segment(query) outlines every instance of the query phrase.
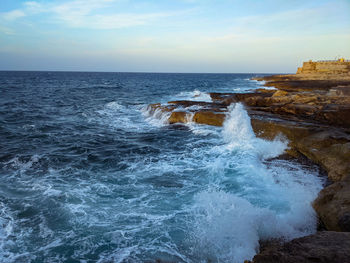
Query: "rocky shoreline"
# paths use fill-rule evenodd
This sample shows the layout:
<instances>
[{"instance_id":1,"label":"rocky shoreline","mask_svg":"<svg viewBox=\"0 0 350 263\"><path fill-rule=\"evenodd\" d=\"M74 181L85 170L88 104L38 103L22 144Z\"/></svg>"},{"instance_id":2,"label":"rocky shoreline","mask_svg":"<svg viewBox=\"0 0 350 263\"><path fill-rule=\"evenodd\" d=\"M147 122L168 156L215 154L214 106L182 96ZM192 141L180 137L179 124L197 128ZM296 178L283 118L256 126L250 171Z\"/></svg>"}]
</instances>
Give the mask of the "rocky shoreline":
<instances>
[{"instance_id":1,"label":"rocky shoreline","mask_svg":"<svg viewBox=\"0 0 350 263\"><path fill-rule=\"evenodd\" d=\"M306 73L308 74L280 75L253 78L258 81L265 81L264 86L273 88L262 88L250 93L211 93L212 102L184 101L171 101L164 105L158 104L151 104L148 109L151 114L164 113L169 115L169 124L192 122L203 124L219 126L223 124L229 104L239 102L244 104L250 116L253 129L257 136L271 140L280 134L289 140L288 156L301 159L305 157L320 166L327 174L329 181L328 185L322 190L312 204L319 217L321 229L316 234L282 244L271 242L266 246L262 246L259 254L255 256L252 262L350 262L350 73Z\"/></svg>"}]
</instances>

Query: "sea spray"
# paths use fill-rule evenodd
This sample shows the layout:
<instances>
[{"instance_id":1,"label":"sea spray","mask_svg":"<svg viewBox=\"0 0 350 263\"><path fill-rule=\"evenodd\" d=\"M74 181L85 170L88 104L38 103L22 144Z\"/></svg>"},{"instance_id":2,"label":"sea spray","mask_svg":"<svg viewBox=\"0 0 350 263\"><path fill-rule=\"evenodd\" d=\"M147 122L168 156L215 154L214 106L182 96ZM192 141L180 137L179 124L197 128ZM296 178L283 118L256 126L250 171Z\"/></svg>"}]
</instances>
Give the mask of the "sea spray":
<instances>
[{"instance_id":1,"label":"sea spray","mask_svg":"<svg viewBox=\"0 0 350 263\"><path fill-rule=\"evenodd\" d=\"M4 204L0 201L0 262L5 262L6 259L12 255L13 254L7 251L6 250L6 246L10 246L13 245L12 243L8 244L7 242L6 244L6 239L13 234L13 225L14 220L10 213L7 210Z\"/></svg>"},{"instance_id":2,"label":"sea spray","mask_svg":"<svg viewBox=\"0 0 350 263\"><path fill-rule=\"evenodd\" d=\"M176 97L172 99L179 100L186 100L197 101L212 102L212 100L210 94L206 92L203 92L197 89L196 89L192 91L184 91L174 96Z\"/></svg>"},{"instance_id":3,"label":"sea spray","mask_svg":"<svg viewBox=\"0 0 350 263\"><path fill-rule=\"evenodd\" d=\"M247 259L251 259L259 250L259 240L264 240L272 238L287 240L313 233L316 229L316 217L310 203L316 196L321 186L320 180L300 169L292 169L282 161L264 161L269 158L275 157L283 153L287 146L287 142L277 139L270 141L256 138L251 126L249 116L241 103L230 105L228 114L223 126L222 136L224 144L213 148L212 153L215 157L212 166L208 166L211 176L215 178L207 189L195 195L194 202L194 224L191 238L194 245L194 251L204 259L216 262L242 262Z\"/></svg>"},{"instance_id":4,"label":"sea spray","mask_svg":"<svg viewBox=\"0 0 350 263\"><path fill-rule=\"evenodd\" d=\"M168 121L171 114L171 112L163 111L162 109L158 108L155 109L148 105L149 106L146 106L141 110L143 115L145 116L147 121L152 125L160 127L161 126L165 126L163 125L168 124Z\"/></svg>"},{"instance_id":5,"label":"sea spray","mask_svg":"<svg viewBox=\"0 0 350 263\"><path fill-rule=\"evenodd\" d=\"M222 134L226 144L226 148L232 150L238 149L240 151L249 151L261 158L266 159L275 157L283 153L287 148L288 141L284 140L281 140L281 138L276 138L275 140L271 141L264 140L256 137L252 128L250 118L247 112L244 107L240 102L235 104L231 104L228 109L228 114L223 125L223 130Z\"/></svg>"}]
</instances>

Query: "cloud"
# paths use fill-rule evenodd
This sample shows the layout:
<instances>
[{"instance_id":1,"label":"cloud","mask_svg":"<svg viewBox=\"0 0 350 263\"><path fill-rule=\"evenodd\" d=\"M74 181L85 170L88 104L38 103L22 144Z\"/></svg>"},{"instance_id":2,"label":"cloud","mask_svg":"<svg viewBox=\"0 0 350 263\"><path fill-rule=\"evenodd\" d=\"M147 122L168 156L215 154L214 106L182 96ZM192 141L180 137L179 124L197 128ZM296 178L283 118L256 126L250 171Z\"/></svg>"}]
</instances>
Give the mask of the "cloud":
<instances>
[{"instance_id":1,"label":"cloud","mask_svg":"<svg viewBox=\"0 0 350 263\"><path fill-rule=\"evenodd\" d=\"M74 1L70 1L53 5L49 8L51 12L55 13L62 16L66 14L69 14L78 16L88 15L94 10L100 9L107 6L111 3L116 2L115 0L76 0Z\"/></svg>"},{"instance_id":2,"label":"cloud","mask_svg":"<svg viewBox=\"0 0 350 263\"><path fill-rule=\"evenodd\" d=\"M72 2L69 2L51 7L51 11L55 14L57 20L64 23L70 27L77 27L95 29L116 29L120 28L144 25L149 23L159 18L166 17L174 15L174 13L167 12L161 13L147 13L143 14L123 13L103 14L96 11L98 10L107 7L116 0L91 0L85 1L77 0Z\"/></svg>"},{"instance_id":3,"label":"cloud","mask_svg":"<svg viewBox=\"0 0 350 263\"><path fill-rule=\"evenodd\" d=\"M32 11L42 11L43 9L42 10L42 5L40 3L33 1L27 1L29 2L25 2L24 5L26 8Z\"/></svg>"},{"instance_id":4,"label":"cloud","mask_svg":"<svg viewBox=\"0 0 350 263\"><path fill-rule=\"evenodd\" d=\"M2 14L2 16L5 20L12 21L25 16L26 15L22 10L16 9L17 10L13 10Z\"/></svg>"},{"instance_id":5,"label":"cloud","mask_svg":"<svg viewBox=\"0 0 350 263\"><path fill-rule=\"evenodd\" d=\"M40 14L45 15L50 22L57 23L61 23L68 27L95 29L117 29L121 28L145 25L153 22L158 19L176 15L180 13L170 12L140 13L133 13L111 12L115 6L111 4L118 3L118 0L72 0L74 1L59 2L42 4L35 1L29 1L24 3L22 9L17 9L0 15L7 21L13 21L19 18Z\"/></svg>"},{"instance_id":6,"label":"cloud","mask_svg":"<svg viewBox=\"0 0 350 263\"><path fill-rule=\"evenodd\" d=\"M308 34L312 32L319 34L319 30L331 32L334 27L339 28L339 24L349 24L350 22L349 16L346 15L349 9L342 9L342 5L338 3L326 3L315 7L309 7L283 11L273 13L264 15L257 15L240 17L235 20L236 28L241 28L244 30L248 29L255 30L255 33L272 33L279 34L283 33L287 34L296 33L299 35L303 33ZM314 29L318 29L318 31L314 31Z\"/></svg>"},{"instance_id":7,"label":"cloud","mask_svg":"<svg viewBox=\"0 0 350 263\"><path fill-rule=\"evenodd\" d=\"M0 33L2 33L8 35L14 35L14 33L12 29L5 27L0 26Z\"/></svg>"},{"instance_id":8,"label":"cloud","mask_svg":"<svg viewBox=\"0 0 350 263\"><path fill-rule=\"evenodd\" d=\"M22 9L16 9L8 12L0 13L0 20L1 18L6 21L12 22L18 19L29 16L31 15L40 13L45 12L45 8L40 3L33 1L28 1L30 2L25 2Z\"/></svg>"},{"instance_id":9,"label":"cloud","mask_svg":"<svg viewBox=\"0 0 350 263\"><path fill-rule=\"evenodd\" d=\"M98 29L114 29L128 27L136 26L145 25L152 22L159 18L166 17L170 16L170 13L152 13L148 14L126 14L104 15L97 15L88 17L84 17L81 21L81 26Z\"/></svg>"}]
</instances>

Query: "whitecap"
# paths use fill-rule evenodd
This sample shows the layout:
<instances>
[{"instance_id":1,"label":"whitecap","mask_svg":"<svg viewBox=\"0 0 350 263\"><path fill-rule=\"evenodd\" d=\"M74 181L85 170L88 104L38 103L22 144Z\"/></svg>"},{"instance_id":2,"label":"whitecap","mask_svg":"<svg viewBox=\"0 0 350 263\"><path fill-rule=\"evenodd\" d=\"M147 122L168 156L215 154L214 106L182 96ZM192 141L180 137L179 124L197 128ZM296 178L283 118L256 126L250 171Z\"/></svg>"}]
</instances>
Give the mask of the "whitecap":
<instances>
[{"instance_id":1,"label":"whitecap","mask_svg":"<svg viewBox=\"0 0 350 263\"><path fill-rule=\"evenodd\" d=\"M249 116L243 105L241 103L237 103L229 106L228 110L228 114L224 122L223 127L223 132L222 132L224 140L226 143L226 148L231 150L248 151L254 152L256 154L261 158L266 159L276 157L284 152L287 148L288 141L280 137L272 141L264 140L256 137L251 125L251 121Z\"/></svg>"},{"instance_id":2,"label":"whitecap","mask_svg":"<svg viewBox=\"0 0 350 263\"><path fill-rule=\"evenodd\" d=\"M141 110L142 114L146 117L146 121L152 125L158 127L164 126L165 125L169 123L169 121L168 121L171 114L171 112L165 111L159 108L154 109L149 105L147 106L146 106Z\"/></svg>"},{"instance_id":3,"label":"whitecap","mask_svg":"<svg viewBox=\"0 0 350 263\"><path fill-rule=\"evenodd\" d=\"M209 93L203 92L199 90L195 89L195 90L187 92L181 92L178 94L174 96L173 100L187 100L196 101L213 102Z\"/></svg>"},{"instance_id":4,"label":"whitecap","mask_svg":"<svg viewBox=\"0 0 350 263\"><path fill-rule=\"evenodd\" d=\"M317 218L311 203L316 197L322 186L322 180L317 176L317 172L303 169L302 165L289 163L282 161L268 160L282 154L287 147L287 140L277 138L272 141L256 138L250 123L250 119L242 104L230 105L229 111L222 130L222 145L214 147L211 151L212 161L206 167L211 175L211 182L206 190L201 191L194 196L192 231L189 238L194 246L196 257L217 262L241 262L252 259L255 254L259 252L259 241L273 238L288 240L314 233L317 225Z\"/></svg>"}]
</instances>

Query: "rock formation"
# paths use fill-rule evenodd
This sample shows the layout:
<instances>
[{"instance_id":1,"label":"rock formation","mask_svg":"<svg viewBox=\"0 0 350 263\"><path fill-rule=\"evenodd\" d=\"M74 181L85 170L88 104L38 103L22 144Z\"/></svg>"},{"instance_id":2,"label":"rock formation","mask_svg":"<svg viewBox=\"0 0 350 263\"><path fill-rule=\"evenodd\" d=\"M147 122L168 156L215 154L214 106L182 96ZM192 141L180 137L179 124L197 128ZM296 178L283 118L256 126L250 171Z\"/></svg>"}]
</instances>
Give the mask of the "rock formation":
<instances>
[{"instance_id":1,"label":"rock formation","mask_svg":"<svg viewBox=\"0 0 350 263\"><path fill-rule=\"evenodd\" d=\"M323 263L341 263L350 262L350 233L344 232L321 231L313 235L296 239L284 244L273 244L262 250L262 252L255 256L252 261L246 261L246 263L250 262L259 263L312 263L316 262Z\"/></svg>"}]
</instances>

